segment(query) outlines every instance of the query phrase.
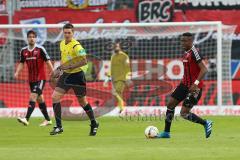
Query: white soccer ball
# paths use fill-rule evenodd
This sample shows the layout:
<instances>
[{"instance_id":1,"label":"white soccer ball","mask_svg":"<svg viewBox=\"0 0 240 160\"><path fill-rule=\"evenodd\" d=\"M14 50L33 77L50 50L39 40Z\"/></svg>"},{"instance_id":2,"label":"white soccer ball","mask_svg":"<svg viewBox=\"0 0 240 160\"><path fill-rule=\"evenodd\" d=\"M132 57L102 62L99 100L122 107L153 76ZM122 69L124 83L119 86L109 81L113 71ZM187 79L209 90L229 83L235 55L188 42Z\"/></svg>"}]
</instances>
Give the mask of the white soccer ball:
<instances>
[{"instance_id":1,"label":"white soccer ball","mask_svg":"<svg viewBox=\"0 0 240 160\"><path fill-rule=\"evenodd\" d=\"M145 136L148 138L152 138L156 137L159 132L158 128L154 126L148 126L145 130Z\"/></svg>"}]
</instances>

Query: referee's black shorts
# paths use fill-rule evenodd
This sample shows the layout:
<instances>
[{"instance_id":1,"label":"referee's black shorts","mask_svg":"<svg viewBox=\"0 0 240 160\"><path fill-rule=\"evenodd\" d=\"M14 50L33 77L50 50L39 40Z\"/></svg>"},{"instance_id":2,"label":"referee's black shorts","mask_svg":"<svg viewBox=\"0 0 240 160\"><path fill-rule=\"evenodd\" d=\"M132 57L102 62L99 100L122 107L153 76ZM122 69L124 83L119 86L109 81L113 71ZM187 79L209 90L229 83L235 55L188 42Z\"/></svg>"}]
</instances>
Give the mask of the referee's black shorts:
<instances>
[{"instance_id":1,"label":"referee's black shorts","mask_svg":"<svg viewBox=\"0 0 240 160\"><path fill-rule=\"evenodd\" d=\"M184 100L186 100L184 99L188 96L189 90L189 88L185 85L182 83L180 83L176 88L171 95L171 97L172 97L180 102ZM202 89L201 89L198 96L197 97L197 101L199 101L201 97L202 93Z\"/></svg>"},{"instance_id":2,"label":"referee's black shorts","mask_svg":"<svg viewBox=\"0 0 240 160\"><path fill-rule=\"evenodd\" d=\"M73 89L74 92L77 97L82 97L86 96L86 82L85 75L83 71L79 71L81 72L72 73L68 73L64 72L60 77L57 83L56 87L58 87L66 91L67 92L70 90L68 89Z\"/></svg>"}]
</instances>

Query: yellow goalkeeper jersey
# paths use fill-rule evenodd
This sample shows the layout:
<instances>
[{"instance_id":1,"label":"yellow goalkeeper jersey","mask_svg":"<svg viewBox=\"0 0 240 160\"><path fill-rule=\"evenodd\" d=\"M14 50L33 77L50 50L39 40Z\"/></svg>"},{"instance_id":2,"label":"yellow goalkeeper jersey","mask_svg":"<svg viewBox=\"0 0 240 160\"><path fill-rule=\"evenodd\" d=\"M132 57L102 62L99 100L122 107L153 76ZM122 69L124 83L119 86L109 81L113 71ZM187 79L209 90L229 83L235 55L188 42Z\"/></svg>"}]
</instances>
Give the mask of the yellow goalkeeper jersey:
<instances>
[{"instance_id":1,"label":"yellow goalkeeper jersey","mask_svg":"<svg viewBox=\"0 0 240 160\"><path fill-rule=\"evenodd\" d=\"M121 53L115 53L111 56L111 60L110 73L113 83L115 81L125 81L129 75L130 73L130 65L129 58L127 54L121 51L119 52Z\"/></svg>"},{"instance_id":2,"label":"yellow goalkeeper jersey","mask_svg":"<svg viewBox=\"0 0 240 160\"><path fill-rule=\"evenodd\" d=\"M77 63L82 60L86 56L86 52L85 50L77 40L73 39L67 44L65 44L65 40L63 40L60 42L61 60L61 64L64 65L74 64ZM84 66L69 70L65 70L65 72L70 73L74 73L86 70L87 66L86 64L85 66Z\"/></svg>"}]
</instances>

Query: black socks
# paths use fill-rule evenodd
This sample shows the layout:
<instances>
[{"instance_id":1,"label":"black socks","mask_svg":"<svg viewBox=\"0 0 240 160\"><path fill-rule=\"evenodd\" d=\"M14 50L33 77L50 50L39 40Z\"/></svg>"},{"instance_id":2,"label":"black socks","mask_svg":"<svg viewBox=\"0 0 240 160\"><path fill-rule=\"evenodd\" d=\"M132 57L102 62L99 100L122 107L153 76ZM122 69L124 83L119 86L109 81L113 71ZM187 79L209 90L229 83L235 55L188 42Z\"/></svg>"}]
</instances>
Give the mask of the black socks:
<instances>
[{"instance_id":1,"label":"black socks","mask_svg":"<svg viewBox=\"0 0 240 160\"><path fill-rule=\"evenodd\" d=\"M29 104L26 116L25 118L26 118L28 122L31 115L35 108L35 102L31 101L29 101Z\"/></svg>"},{"instance_id":2,"label":"black socks","mask_svg":"<svg viewBox=\"0 0 240 160\"><path fill-rule=\"evenodd\" d=\"M83 108L84 110L88 116L91 122L91 124L95 125L97 123L94 116L94 113L90 104L89 103L84 107Z\"/></svg>"},{"instance_id":3,"label":"black socks","mask_svg":"<svg viewBox=\"0 0 240 160\"><path fill-rule=\"evenodd\" d=\"M53 103L53 108L56 122L56 126L61 128L62 127L61 116L62 112L61 114L61 106L60 102L58 103Z\"/></svg>"}]
</instances>

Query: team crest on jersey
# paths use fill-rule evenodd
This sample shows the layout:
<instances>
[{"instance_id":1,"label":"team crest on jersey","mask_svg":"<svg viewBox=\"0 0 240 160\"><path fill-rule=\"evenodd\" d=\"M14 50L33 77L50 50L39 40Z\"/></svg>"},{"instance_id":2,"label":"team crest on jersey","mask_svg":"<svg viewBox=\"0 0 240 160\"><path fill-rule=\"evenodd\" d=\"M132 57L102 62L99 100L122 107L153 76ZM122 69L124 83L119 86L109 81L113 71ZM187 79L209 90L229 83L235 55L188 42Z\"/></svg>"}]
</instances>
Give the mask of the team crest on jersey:
<instances>
[{"instance_id":1,"label":"team crest on jersey","mask_svg":"<svg viewBox=\"0 0 240 160\"><path fill-rule=\"evenodd\" d=\"M33 54L35 57L38 53L38 51L34 51Z\"/></svg>"}]
</instances>

